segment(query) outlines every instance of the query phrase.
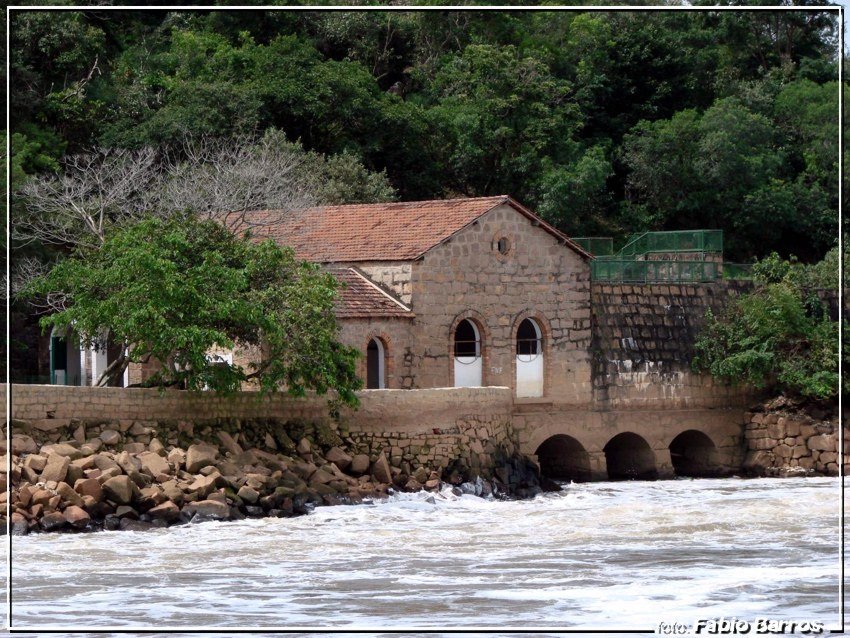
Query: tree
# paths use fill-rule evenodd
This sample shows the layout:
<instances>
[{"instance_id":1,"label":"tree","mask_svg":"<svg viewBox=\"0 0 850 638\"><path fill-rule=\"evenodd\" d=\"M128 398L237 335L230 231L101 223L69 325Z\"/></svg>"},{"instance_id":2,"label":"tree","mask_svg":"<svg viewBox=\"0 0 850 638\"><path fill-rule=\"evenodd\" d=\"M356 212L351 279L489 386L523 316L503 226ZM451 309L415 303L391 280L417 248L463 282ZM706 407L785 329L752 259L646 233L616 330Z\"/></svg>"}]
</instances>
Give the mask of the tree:
<instances>
[{"instance_id":1,"label":"tree","mask_svg":"<svg viewBox=\"0 0 850 638\"><path fill-rule=\"evenodd\" d=\"M255 243L246 236L237 237L218 222L191 218L184 220L146 219L136 224L109 232L102 246L95 250L80 251L30 283L27 293L37 295L61 294L61 306L40 321L42 327L74 328L84 346L92 347L107 331L112 341L123 346L122 353L98 381L101 386L121 376L130 362L152 362L160 366L148 385L185 387L190 390L237 391L244 382L256 381L263 392L273 392L284 386L291 395L302 396L310 389L322 394L334 390L340 402L354 406L360 382L355 373L356 350L339 343L334 309L336 280L313 264L296 260L291 250L267 241ZM208 355L214 349L229 349L242 348L252 360L246 365L220 363Z\"/></svg>"},{"instance_id":2,"label":"tree","mask_svg":"<svg viewBox=\"0 0 850 638\"><path fill-rule=\"evenodd\" d=\"M436 104L431 111L448 141L446 162L452 187L459 192L480 195L508 193L524 199L541 172L543 157L548 155L554 165L574 158L577 148L572 136L579 126L577 109L569 96L569 83L552 76L546 64L535 57L522 55L514 46L471 45L466 47L461 55L448 61L437 73L430 89Z\"/></svg>"},{"instance_id":3,"label":"tree","mask_svg":"<svg viewBox=\"0 0 850 638\"><path fill-rule=\"evenodd\" d=\"M179 146L162 149L145 148L134 151L109 148L64 158L61 174L42 174L27 179L16 194L21 205L13 209L12 237L18 248L28 244L55 245L64 250L95 249L102 245L110 228L126 226L151 215L166 219L194 216L219 218L225 212L231 228L245 228L247 211L273 209L285 212L320 204L354 203L395 200L396 195L384 174L369 171L353 153L329 157L306 151L297 143L288 141L282 132L270 128L262 137L244 136L233 138L191 138ZM14 278L16 290L46 267L31 255L19 257Z\"/></svg>"},{"instance_id":4,"label":"tree","mask_svg":"<svg viewBox=\"0 0 850 638\"><path fill-rule=\"evenodd\" d=\"M66 157L63 162L64 171L60 175L42 174L24 182L17 194L24 204L22 214L14 216L11 237L20 244L35 242L64 246L94 248L102 244L109 226L138 218L148 209L149 196L159 172L156 153L153 149L146 148L139 151L101 149L95 152Z\"/></svg>"},{"instance_id":5,"label":"tree","mask_svg":"<svg viewBox=\"0 0 850 638\"><path fill-rule=\"evenodd\" d=\"M778 243L783 232L794 226L796 209L786 206L785 152L777 143L778 134L773 124L766 116L750 111L737 97L718 100L703 113L690 109L679 112L668 120L641 123L624 138L623 158L630 169L628 183L633 200L659 216L661 229L719 227L725 231L724 246L731 259L744 260L762 252L764 246Z\"/></svg>"}]
</instances>

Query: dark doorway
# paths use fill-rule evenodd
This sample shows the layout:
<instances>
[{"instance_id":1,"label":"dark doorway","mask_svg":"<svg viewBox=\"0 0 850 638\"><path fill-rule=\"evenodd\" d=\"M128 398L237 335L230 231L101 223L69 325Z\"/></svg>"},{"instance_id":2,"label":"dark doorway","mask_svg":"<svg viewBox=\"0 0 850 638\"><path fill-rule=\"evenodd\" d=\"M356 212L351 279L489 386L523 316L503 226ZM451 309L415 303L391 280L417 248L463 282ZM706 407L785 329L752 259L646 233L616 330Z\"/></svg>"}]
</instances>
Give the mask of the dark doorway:
<instances>
[{"instance_id":1,"label":"dark doorway","mask_svg":"<svg viewBox=\"0 0 850 638\"><path fill-rule=\"evenodd\" d=\"M384 349L382 343L376 338L372 338L367 347L367 381L366 385L367 389L381 389L385 388L384 362Z\"/></svg>"}]
</instances>

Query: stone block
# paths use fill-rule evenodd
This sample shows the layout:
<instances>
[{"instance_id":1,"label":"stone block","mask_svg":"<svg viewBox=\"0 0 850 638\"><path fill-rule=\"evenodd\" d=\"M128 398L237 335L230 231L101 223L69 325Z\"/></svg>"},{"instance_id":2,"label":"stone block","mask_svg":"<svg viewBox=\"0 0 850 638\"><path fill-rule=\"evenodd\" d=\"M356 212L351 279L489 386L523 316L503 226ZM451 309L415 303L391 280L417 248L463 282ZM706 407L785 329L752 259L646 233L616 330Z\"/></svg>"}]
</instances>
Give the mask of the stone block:
<instances>
[{"instance_id":1,"label":"stone block","mask_svg":"<svg viewBox=\"0 0 850 638\"><path fill-rule=\"evenodd\" d=\"M834 434L822 434L816 435L810 437L807 442L807 446L812 450L825 451L837 451L837 436Z\"/></svg>"}]
</instances>

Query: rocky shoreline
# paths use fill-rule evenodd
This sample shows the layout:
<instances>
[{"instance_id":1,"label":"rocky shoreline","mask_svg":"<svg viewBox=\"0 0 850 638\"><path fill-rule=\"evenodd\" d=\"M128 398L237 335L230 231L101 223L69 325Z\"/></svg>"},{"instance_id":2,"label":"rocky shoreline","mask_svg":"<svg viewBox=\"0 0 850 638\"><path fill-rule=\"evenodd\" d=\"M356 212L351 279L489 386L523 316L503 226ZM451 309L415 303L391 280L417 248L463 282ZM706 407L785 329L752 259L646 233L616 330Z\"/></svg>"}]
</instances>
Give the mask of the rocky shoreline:
<instances>
[{"instance_id":1,"label":"rocky shoreline","mask_svg":"<svg viewBox=\"0 0 850 638\"><path fill-rule=\"evenodd\" d=\"M532 496L542 491L534 464L515 454L505 454L491 476L482 477L455 463L446 468L414 467L404 461L399 468L390 464L384 451L372 456L351 450L333 429L323 424L231 421L200 426L189 422L85 421L47 419L39 421L12 421L11 530L16 536L35 532L121 530L139 531L207 520L238 520L250 517L286 517L306 514L316 506L354 504L387 496L395 491L439 491L449 484L459 492L487 497Z\"/></svg>"}]
</instances>

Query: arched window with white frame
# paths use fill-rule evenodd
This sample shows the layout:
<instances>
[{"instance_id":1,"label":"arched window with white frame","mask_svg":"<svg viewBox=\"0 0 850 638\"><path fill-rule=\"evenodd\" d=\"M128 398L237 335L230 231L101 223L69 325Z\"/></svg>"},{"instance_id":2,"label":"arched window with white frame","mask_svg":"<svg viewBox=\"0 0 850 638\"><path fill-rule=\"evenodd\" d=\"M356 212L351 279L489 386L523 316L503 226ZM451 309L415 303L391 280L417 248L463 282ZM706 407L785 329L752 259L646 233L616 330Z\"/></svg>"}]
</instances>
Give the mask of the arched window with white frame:
<instances>
[{"instance_id":1,"label":"arched window with white frame","mask_svg":"<svg viewBox=\"0 0 850 638\"><path fill-rule=\"evenodd\" d=\"M456 327L454 334L454 387L478 387L482 385L483 373L483 363L481 338L479 329L474 322L468 319L462 319Z\"/></svg>"},{"instance_id":2,"label":"arched window with white frame","mask_svg":"<svg viewBox=\"0 0 850 638\"><path fill-rule=\"evenodd\" d=\"M519 324L516 335L516 389L517 397L542 397L544 386L544 364L542 332L538 323L534 319L526 318Z\"/></svg>"}]
</instances>

